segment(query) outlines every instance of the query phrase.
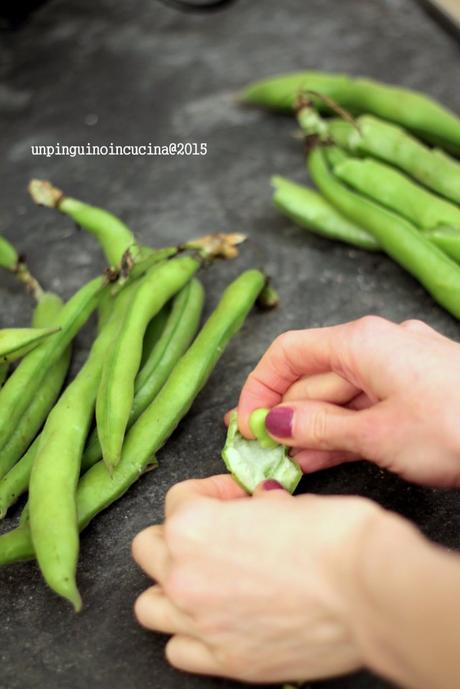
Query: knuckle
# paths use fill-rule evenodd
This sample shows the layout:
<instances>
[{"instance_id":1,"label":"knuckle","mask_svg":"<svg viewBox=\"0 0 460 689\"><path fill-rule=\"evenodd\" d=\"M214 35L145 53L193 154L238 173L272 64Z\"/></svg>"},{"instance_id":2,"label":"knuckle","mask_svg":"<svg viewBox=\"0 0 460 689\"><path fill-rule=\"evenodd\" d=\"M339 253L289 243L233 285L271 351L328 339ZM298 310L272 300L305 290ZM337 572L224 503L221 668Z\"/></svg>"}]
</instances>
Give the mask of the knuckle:
<instances>
[{"instance_id":1,"label":"knuckle","mask_svg":"<svg viewBox=\"0 0 460 689\"><path fill-rule=\"evenodd\" d=\"M208 511L201 500L199 501L190 501L179 506L169 518L165 521L164 534L166 543L173 553L188 549L189 546L194 546L202 540L207 530L207 525L209 521L208 515Z\"/></svg>"},{"instance_id":2,"label":"knuckle","mask_svg":"<svg viewBox=\"0 0 460 689\"><path fill-rule=\"evenodd\" d=\"M316 446L314 447L322 446L327 440L329 421L329 414L327 409L323 407L319 407L310 415L309 428L309 434L311 442Z\"/></svg>"},{"instance_id":3,"label":"knuckle","mask_svg":"<svg viewBox=\"0 0 460 689\"><path fill-rule=\"evenodd\" d=\"M402 322L400 326L404 328L414 332L422 332L426 333L428 332L432 332L432 328L430 328L427 324L420 320L416 319L409 319Z\"/></svg>"},{"instance_id":4,"label":"knuckle","mask_svg":"<svg viewBox=\"0 0 460 689\"><path fill-rule=\"evenodd\" d=\"M352 322L350 325L353 331L357 337L362 337L366 338L373 337L384 329L387 329L390 324L387 320L379 316L373 315L366 315Z\"/></svg>"},{"instance_id":5,"label":"knuckle","mask_svg":"<svg viewBox=\"0 0 460 689\"><path fill-rule=\"evenodd\" d=\"M148 591L144 591L143 593L139 595L135 601L133 608L135 618L142 626L146 626L147 620L147 595Z\"/></svg>"},{"instance_id":6,"label":"knuckle","mask_svg":"<svg viewBox=\"0 0 460 689\"><path fill-rule=\"evenodd\" d=\"M192 612L194 608L194 604L196 587L191 577L187 573L184 567L174 567L171 571L163 583L163 588L166 595L173 604L180 609L187 612Z\"/></svg>"},{"instance_id":7,"label":"knuckle","mask_svg":"<svg viewBox=\"0 0 460 689\"><path fill-rule=\"evenodd\" d=\"M151 539L153 531L156 527L149 527L144 529L137 534L132 541L131 546L131 550L134 560L138 561L148 546L149 542Z\"/></svg>"}]
</instances>

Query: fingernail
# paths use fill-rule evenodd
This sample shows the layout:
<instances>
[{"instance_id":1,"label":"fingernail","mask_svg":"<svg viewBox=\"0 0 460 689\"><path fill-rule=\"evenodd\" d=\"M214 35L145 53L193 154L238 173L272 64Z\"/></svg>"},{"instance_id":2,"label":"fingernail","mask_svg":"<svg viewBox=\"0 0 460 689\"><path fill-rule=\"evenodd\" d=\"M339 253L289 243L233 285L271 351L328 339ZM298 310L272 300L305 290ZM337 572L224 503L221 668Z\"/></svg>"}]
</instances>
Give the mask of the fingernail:
<instances>
[{"instance_id":1,"label":"fingernail","mask_svg":"<svg viewBox=\"0 0 460 689\"><path fill-rule=\"evenodd\" d=\"M292 425L294 410L288 407L276 407L271 409L265 420L265 426L269 433L280 438L288 438L292 436Z\"/></svg>"},{"instance_id":2,"label":"fingernail","mask_svg":"<svg viewBox=\"0 0 460 689\"><path fill-rule=\"evenodd\" d=\"M285 490L284 488L277 480L273 479L267 479L262 482L262 488L264 491L279 490Z\"/></svg>"}]
</instances>

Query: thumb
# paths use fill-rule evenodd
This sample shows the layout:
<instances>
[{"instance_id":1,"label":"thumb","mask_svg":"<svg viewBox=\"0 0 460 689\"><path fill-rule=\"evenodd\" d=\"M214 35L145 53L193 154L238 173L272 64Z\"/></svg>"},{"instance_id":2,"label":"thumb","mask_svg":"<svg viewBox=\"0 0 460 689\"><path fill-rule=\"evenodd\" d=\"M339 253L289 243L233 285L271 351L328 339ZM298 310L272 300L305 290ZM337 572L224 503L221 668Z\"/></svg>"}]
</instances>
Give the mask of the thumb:
<instances>
[{"instance_id":1,"label":"thumb","mask_svg":"<svg viewBox=\"0 0 460 689\"><path fill-rule=\"evenodd\" d=\"M376 424L376 406L360 411L356 411L325 402L309 401L292 402L288 405L280 405L272 408L266 418L265 423L268 433L282 443L293 447L320 450L345 451L357 454L362 457L369 456L369 439L373 437Z\"/></svg>"},{"instance_id":2,"label":"thumb","mask_svg":"<svg viewBox=\"0 0 460 689\"><path fill-rule=\"evenodd\" d=\"M253 497L267 496L274 497L272 496L284 498L287 497L292 497L289 492L285 489L281 483L274 479L266 479L257 485L253 493Z\"/></svg>"}]
</instances>

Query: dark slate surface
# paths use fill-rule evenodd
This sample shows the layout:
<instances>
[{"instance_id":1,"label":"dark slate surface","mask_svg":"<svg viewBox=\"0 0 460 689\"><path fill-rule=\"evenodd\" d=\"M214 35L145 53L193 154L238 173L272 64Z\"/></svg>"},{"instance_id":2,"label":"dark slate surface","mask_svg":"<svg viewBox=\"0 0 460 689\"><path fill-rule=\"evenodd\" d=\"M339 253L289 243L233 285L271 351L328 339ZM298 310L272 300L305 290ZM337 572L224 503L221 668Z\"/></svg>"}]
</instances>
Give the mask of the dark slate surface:
<instances>
[{"instance_id":1,"label":"dark slate surface","mask_svg":"<svg viewBox=\"0 0 460 689\"><path fill-rule=\"evenodd\" d=\"M160 454L161 469L143 478L122 500L94 522L83 537L79 581L86 607L79 617L45 588L34 565L25 564L0 572L0 689L161 689L231 688L234 683L179 674L163 661L164 640L138 629L130 612L135 597L148 583L130 560L129 544L136 531L161 518L164 493L175 481L222 471L218 453L224 437L221 416L235 401L245 376L277 333L287 329L332 324L373 312L393 319L422 318L452 337L459 337L460 327L406 274L384 257L368 255L304 235L271 209L268 177L276 172L302 180L304 176L301 146L291 135L295 129L290 120L236 107L232 94L245 82L274 72L309 67L363 73L425 90L459 111L458 46L409 0L308 0L242 0L225 12L208 16L183 16L150 0L116 3L105 0L56 0L37 12L23 29L0 36L0 97L2 169L0 193L0 227L27 255L42 283L68 297L83 281L95 275L103 264L91 237L76 232L67 220L31 206L24 189L30 176L46 176L76 196L112 209L130 223L143 241L159 245L215 230L250 232L251 238L238 262L217 266L204 273L210 309L225 284L245 266L264 265L278 286L285 306L274 314L252 314L241 335L231 346L185 422ZM304 480L304 489L325 493L356 493L369 496L413 519L430 537L452 548L460 548L459 495L414 487L363 463L324 472ZM35 143L162 143L188 141L208 142L209 154L201 158L33 158L29 147ZM0 275L1 325L27 324L32 305L7 276ZM350 677L314 684L325 689L382 689L390 685L365 672ZM82 333L76 363L81 362L93 331Z\"/></svg>"}]
</instances>

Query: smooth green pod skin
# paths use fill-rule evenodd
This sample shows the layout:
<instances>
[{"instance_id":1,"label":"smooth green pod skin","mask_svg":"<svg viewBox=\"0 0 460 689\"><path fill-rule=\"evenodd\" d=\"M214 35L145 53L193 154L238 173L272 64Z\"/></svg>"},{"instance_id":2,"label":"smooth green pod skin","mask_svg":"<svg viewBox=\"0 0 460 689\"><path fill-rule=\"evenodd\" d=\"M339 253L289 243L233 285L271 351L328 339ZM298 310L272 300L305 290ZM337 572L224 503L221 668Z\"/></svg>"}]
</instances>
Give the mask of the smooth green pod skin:
<instances>
[{"instance_id":1,"label":"smooth green pod skin","mask_svg":"<svg viewBox=\"0 0 460 689\"><path fill-rule=\"evenodd\" d=\"M10 271L15 271L19 262L19 257L15 248L2 236L0 236L0 267Z\"/></svg>"},{"instance_id":2,"label":"smooth green pod skin","mask_svg":"<svg viewBox=\"0 0 460 689\"><path fill-rule=\"evenodd\" d=\"M134 262L129 269L129 273L125 276L121 276L112 288L111 292L113 296L120 292L127 283L134 281L143 276L152 268L158 264L176 255L179 251L177 247L167 247L159 249L152 249L142 246L139 254L135 258Z\"/></svg>"},{"instance_id":3,"label":"smooth green pod skin","mask_svg":"<svg viewBox=\"0 0 460 689\"><path fill-rule=\"evenodd\" d=\"M361 159L351 158L334 166L334 174L357 191L367 196L390 209L395 211L412 222L418 227L425 229L432 229L439 225L448 225L460 227L460 208L454 204L440 197L414 182L404 174L384 163L369 158Z\"/></svg>"},{"instance_id":4,"label":"smooth green pod skin","mask_svg":"<svg viewBox=\"0 0 460 689\"><path fill-rule=\"evenodd\" d=\"M193 401L205 384L228 343L241 327L265 284L265 276L258 270L247 270L226 288L219 303L186 353L176 365L170 376L158 395L129 431L124 444L122 459L110 477L103 462L97 462L80 480L77 492L77 505L79 526L82 530L96 515L123 495L147 468L153 464L155 453L160 449L188 411ZM0 536L0 565L33 558L34 551L29 528L26 523Z\"/></svg>"},{"instance_id":5,"label":"smooth green pod skin","mask_svg":"<svg viewBox=\"0 0 460 689\"><path fill-rule=\"evenodd\" d=\"M167 323L171 310L171 302L168 302L150 322L144 334L142 354L140 369L144 366L146 362L150 357L155 346L162 334Z\"/></svg>"},{"instance_id":6,"label":"smooth green pod skin","mask_svg":"<svg viewBox=\"0 0 460 689\"><path fill-rule=\"evenodd\" d=\"M18 359L23 357L37 347L38 345L51 336L56 334L59 330L58 328L13 328L9 329L0 329L0 363L10 363Z\"/></svg>"},{"instance_id":7,"label":"smooth green pod skin","mask_svg":"<svg viewBox=\"0 0 460 689\"><path fill-rule=\"evenodd\" d=\"M55 325L64 305L62 300L56 293L50 292L43 292L39 300L34 309L32 320L32 327L37 328L43 328Z\"/></svg>"},{"instance_id":8,"label":"smooth green pod skin","mask_svg":"<svg viewBox=\"0 0 460 689\"><path fill-rule=\"evenodd\" d=\"M417 279L437 301L455 317L460 318L460 267L427 239L421 232L406 220L351 190L336 178L329 168L323 151L318 147L311 152L308 158L308 167L311 176L317 186L330 202L335 204L338 209L353 221L364 225L380 244L383 250Z\"/></svg>"},{"instance_id":9,"label":"smooth green pod skin","mask_svg":"<svg viewBox=\"0 0 460 689\"><path fill-rule=\"evenodd\" d=\"M109 320L111 315L113 303L114 300L109 290L105 290L101 295L97 311L97 329L98 335Z\"/></svg>"},{"instance_id":10,"label":"smooth green pod skin","mask_svg":"<svg viewBox=\"0 0 460 689\"><path fill-rule=\"evenodd\" d=\"M336 176L340 178L339 170L348 169L348 163L360 165L365 162L371 164L375 168L375 173L372 177L372 185L365 179L358 185L358 173L354 174L355 185L350 178L348 184L352 187L391 210L398 212L403 217L409 220L413 220L418 229L422 229L422 223L426 223L429 227L433 227L432 221L445 216L457 218L460 211L457 206L439 197L413 182L402 173L383 163L370 159L355 159L337 146L329 145L323 148L326 160L333 169ZM447 233L441 228L439 233L435 231L425 231L425 236L448 256L459 262L460 248L459 250L460 230L455 238L454 228L449 227ZM342 176L342 181L347 182L348 173ZM359 178L363 177L359 172Z\"/></svg>"},{"instance_id":11,"label":"smooth green pod skin","mask_svg":"<svg viewBox=\"0 0 460 689\"><path fill-rule=\"evenodd\" d=\"M424 231L424 235L434 244L460 264L460 226L454 228L446 226L437 226L439 227Z\"/></svg>"},{"instance_id":12,"label":"smooth green pod skin","mask_svg":"<svg viewBox=\"0 0 460 689\"><path fill-rule=\"evenodd\" d=\"M97 306L100 295L106 283L105 277L98 277L84 285L64 306L56 324L61 329L57 334L28 354L21 362L0 391L0 449L4 447L12 435L22 416L33 399L37 395L49 372L65 351L73 338L83 325Z\"/></svg>"},{"instance_id":13,"label":"smooth green pod skin","mask_svg":"<svg viewBox=\"0 0 460 689\"><path fill-rule=\"evenodd\" d=\"M188 348L194 337L198 328L204 301L204 291L200 282L194 278L187 284L175 298L165 327L146 362L136 378L135 385L135 394L128 422L129 429L154 399L168 378L175 365ZM101 448L96 431L91 434L82 459L82 469L88 469L96 463L102 456Z\"/></svg>"},{"instance_id":14,"label":"smooth green pod skin","mask_svg":"<svg viewBox=\"0 0 460 689\"><path fill-rule=\"evenodd\" d=\"M8 510L18 499L22 495L28 490L29 482L33 464L38 448L40 440L40 436L38 436L18 462L4 475L0 482L0 519L4 518Z\"/></svg>"},{"instance_id":15,"label":"smooth green pod skin","mask_svg":"<svg viewBox=\"0 0 460 689\"><path fill-rule=\"evenodd\" d=\"M235 479L248 493L252 494L258 485L266 479L276 479L288 492L293 493L302 476L302 472L298 465L288 456L289 447L278 444L262 444L256 436L256 440L248 440L239 433L238 428L237 413L233 412L230 419L225 445L221 454L227 468ZM253 424L256 429L260 430L260 415L253 419ZM269 410L255 410L268 412ZM260 433L264 439L264 433Z\"/></svg>"},{"instance_id":16,"label":"smooth green pod skin","mask_svg":"<svg viewBox=\"0 0 460 689\"><path fill-rule=\"evenodd\" d=\"M373 251L379 250L378 242L368 232L345 217L331 204L315 191L279 176L274 176L271 181L275 189L273 200L275 205L281 212L303 228L326 238L344 242L362 249Z\"/></svg>"},{"instance_id":17,"label":"smooth green pod skin","mask_svg":"<svg viewBox=\"0 0 460 689\"><path fill-rule=\"evenodd\" d=\"M81 601L75 581L79 547L79 534L75 496L80 469L80 463L84 445L93 416L95 401L103 364L107 351L117 331L118 321L128 305L130 296L128 288L118 297L109 322L98 336L83 367L67 388L49 415L40 437L38 448L33 461L29 489L29 505L31 534L38 562L43 575L49 586L57 593L71 602L77 611L81 608Z\"/></svg>"},{"instance_id":18,"label":"smooth green pod skin","mask_svg":"<svg viewBox=\"0 0 460 689\"><path fill-rule=\"evenodd\" d=\"M240 97L243 102L273 109L291 111L301 93L307 91L316 91L327 96L343 107L354 113L370 113L408 128L429 141L435 139L447 146L460 150L460 118L452 112L427 96L419 92L386 84L366 78L358 78L340 74L334 74L311 71L306 71L277 76L256 82L246 87ZM328 109L324 102L311 96L319 109Z\"/></svg>"},{"instance_id":19,"label":"smooth green pod skin","mask_svg":"<svg viewBox=\"0 0 460 689\"><path fill-rule=\"evenodd\" d=\"M383 121L371 116L360 116L357 121L359 131L347 122L331 120L329 124L329 132L334 142L352 152L373 156L399 168L430 189L458 204L460 203L460 163L439 150L430 148L414 138L401 128Z\"/></svg>"},{"instance_id":20,"label":"smooth green pod skin","mask_svg":"<svg viewBox=\"0 0 460 689\"><path fill-rule=\"evenodd\" d=\"M4 517L8 509L17 499L20 495L27 491L33 459L38 445L38 437L30 444L57 398L67 373L71 355L70 345L49 372L43 384L27 409L9 441L0 454L0 476L4 476L0 482L0 518ZM44 292L33 313L32 325L37 328L49 326L56 322L63 307L63 302L56 294L49 292Z\"/></svg>"},{"instance_id":21,"label":"smooth green pod skin","mask_svg":"<svg viewBox=\"0 0 460 689\"><path fill-rule=\"evenodd\" d=\"M249 427L259 444L263 449L267 449L276 447L279 445L269 434L266 429L265 422L267 416L270 410L267 408L260 408L253 411L249 418Z\"/></svg>"},{"instance_id":22,"label":"smooth green pod skin","mask_svg":"<svg viewBox=\"0 0 460 689\"><path fill-rule=\"evenodd\" d=\"M74 198L63 196L57 207L63 213L71 218L78 225L95 236L103 251L109 266L118 266L127 250L136 250L137 246L134 235L124 222L108 211L82 202Z\"/></svg>"},{"instance_id":23,"label":"smooth green pod skin","mask_svg":"<svg viewBox=\"0 0 460 689\"><path fill-rule=\"evenodd\" d=\"M189 256L168 261L150 270L140 282L123 319L120 323L119 330L111 346L104 364L100 385L97 396L96 409L97 430L105 463L110 471L117 465L120 459L123 442L133 403L135 379L138 372L142 356L143 337L148 324L170 298L180 290L200 267L200 261Z\"/></svg>"},{"instance_id":24,"label":"smooth green pod skin","mask_svg":"<svg viewBox=\"0 0 460 689\"><path fill-rule=\"evenodd\" d=\"M188 411L193 401L205 384L228 343L244 323L246 317L264 286L265 276L258 270L249 270L240 275L225 291L218 305L199 333L190 347L176 365L168 379L154 400L134 424L126 436L121 461L110 476L102 462L98 462L81 479L78 490L77 501L80 521L84 526L99 512L120 497L149 465L150 460L162 446Z\"/></svg>"}]
</instances>

